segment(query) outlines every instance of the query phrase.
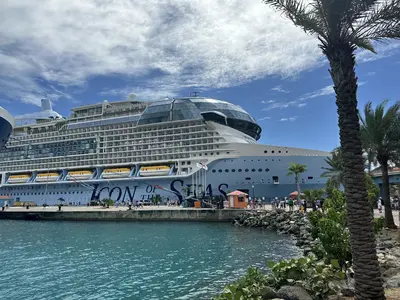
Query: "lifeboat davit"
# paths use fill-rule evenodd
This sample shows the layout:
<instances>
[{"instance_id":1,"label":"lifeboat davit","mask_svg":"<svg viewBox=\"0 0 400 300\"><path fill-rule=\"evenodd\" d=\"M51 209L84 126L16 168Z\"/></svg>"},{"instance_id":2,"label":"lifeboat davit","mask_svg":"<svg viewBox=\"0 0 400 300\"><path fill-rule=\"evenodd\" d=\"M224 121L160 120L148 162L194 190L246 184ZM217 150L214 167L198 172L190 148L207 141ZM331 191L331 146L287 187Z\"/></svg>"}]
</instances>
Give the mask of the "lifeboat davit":
<instances>
[{"instance_id":1,"label":"lifeboat davit","mask_svg":"<svg viewBox=\"0 0 400 300\"><path fill-rule=\"evenodd\" d=\"M93 177L93 171L89 170L80 170L78 171L69 171L66 177L66 180L87 180Z\"/></svg>"},{"instance_id":2,"label":"lifeboat davit","mask_svg":"<svg viewBox=\"0 0 400 300\"><path fill-rule=\"evenodd\" d=\"M17 183L25 183L31 178L31 174L13 174L15 175L10 175L8 178L8 183L12 183L10 184Z\"/></svg>"},{"instance_id":3,"label":"lifeboat davit","mask_svg":"<svg viewBox=\"0 0 400 300\"><path fill-rule=\"evenodd\" d=\"M160 165L158 166L142 166L140 169L140 176L145 176L143 177L150 176L168 176L171 169L169 166Z\"/></svg>"},{"instance_id":4,"label":"lifeboat davit","mask_svg":"<svg viewBox=\"0 0 400 300\"><path fill-rule=\"evenodd\" d=\"M53 182L57 181L60 176L60 173L56 172L51 172L47 173L38 173L36 176L35 181L38 182Z\"/></svg>"},{"instance_id":5,"label":"lifeboat davit","mask_svg":"<svg viewBox=\"0 0 400 300\"><path fill-rule=\"evenodd\" d=\"M107 168L109 169L104 169L102 176L104 178L122 178L129 177L131 170L130 168Z\"/></svg>"}]
</instances>

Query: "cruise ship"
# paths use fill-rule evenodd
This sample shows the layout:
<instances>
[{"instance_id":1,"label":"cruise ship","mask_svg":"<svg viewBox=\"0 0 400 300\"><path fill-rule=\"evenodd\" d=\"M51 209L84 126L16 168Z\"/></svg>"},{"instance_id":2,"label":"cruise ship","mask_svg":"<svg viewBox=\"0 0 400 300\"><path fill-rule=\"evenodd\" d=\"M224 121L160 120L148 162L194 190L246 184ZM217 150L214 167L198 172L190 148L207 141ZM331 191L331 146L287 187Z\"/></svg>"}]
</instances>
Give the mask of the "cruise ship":
<instances>
[{"instance_id":1,"label":"cruise ship","mask_svg":"<svg viewBox=\"0 0 400 300\"><path fill-rule=\"evenodd\" d=\"M25 121L16 125L8 142L0 151L0 196L10 197L15 201L54 205L61 202L86 204L92 201L111 199L119 203L128 203L151 200L158 195L161 199L188 203L187 199L200 199L216 197L225 198L227 193L237 189L248 193L250 197L269 199L287 196L296 189L294 176L287 176L289 163L299 163L307 165L307 171L299 176L302 190L312 188L323 188L327 180L321 176L329 152L263 144L257 143L261 136L261 128L252 116L239 106L225 101L201 97L176 98L150 102L137 100L133 95L129 100L86 105L73 108L69 117L65 118L53 110L49 100L42 100L42 110L31 116L31 122Z\"/></svg>"},{"instance_id":2,"label":"cruise ship","mask_svg":"<svg viewBox=\"0 0 400 300\"><path fill-rule=\"evenodd\" d=\"M9 138L15 125L15 121L13 117L4 109L0 106L0 149L5 145Z\"/></svg>"}]
</instances>

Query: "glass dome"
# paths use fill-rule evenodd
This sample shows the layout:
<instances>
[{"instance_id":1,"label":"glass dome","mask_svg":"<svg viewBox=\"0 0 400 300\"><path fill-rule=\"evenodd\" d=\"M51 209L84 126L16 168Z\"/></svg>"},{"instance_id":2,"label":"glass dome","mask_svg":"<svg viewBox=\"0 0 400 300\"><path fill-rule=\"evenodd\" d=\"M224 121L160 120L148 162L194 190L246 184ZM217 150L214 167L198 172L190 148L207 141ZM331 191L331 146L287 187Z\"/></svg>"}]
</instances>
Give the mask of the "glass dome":
<instances>
[{"instance_id":1,"label":"glass dome","mask_svg":"<svg viewBox=\"0 0 400 300\"><path fill-rule=\"evenodd\" d=\"M261 128L256 122L254 118L249 115L245 110L238 106L228 102L214 99L204 98L181 98L179 99L172 99L155 102L148 106L141 117L138 123L140 125L164 122L172 121L185 120L202 119L208 121L213 121L236 129L258 140L261 134Z\"/></svg>"}]
</instances>

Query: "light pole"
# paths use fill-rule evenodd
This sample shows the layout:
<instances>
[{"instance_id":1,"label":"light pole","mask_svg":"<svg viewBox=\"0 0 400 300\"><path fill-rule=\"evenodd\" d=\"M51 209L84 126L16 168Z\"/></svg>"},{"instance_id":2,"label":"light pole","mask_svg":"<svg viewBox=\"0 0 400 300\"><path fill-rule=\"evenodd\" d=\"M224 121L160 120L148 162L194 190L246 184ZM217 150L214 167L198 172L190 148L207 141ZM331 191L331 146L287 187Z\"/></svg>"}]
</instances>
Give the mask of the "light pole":
<instances>
[{"instance_id":1,"label":"light pole","mask_svg":"<svg viewBox=\"0 0 400 300\"><path fill-rule=\"evenodd\" d=\"M252 187L252 197L254 201L254 195L255 197L254 193L254 189L255 187L253 184Z\"/></svg>"}]
</instances>

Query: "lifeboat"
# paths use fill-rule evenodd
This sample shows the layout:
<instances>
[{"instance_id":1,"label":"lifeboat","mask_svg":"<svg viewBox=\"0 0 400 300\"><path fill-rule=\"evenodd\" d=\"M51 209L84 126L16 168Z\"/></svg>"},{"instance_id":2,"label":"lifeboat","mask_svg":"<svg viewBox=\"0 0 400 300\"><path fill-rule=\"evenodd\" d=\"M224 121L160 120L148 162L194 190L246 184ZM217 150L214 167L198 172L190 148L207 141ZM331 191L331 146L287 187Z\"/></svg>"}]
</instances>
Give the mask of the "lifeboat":
<instances>
[{"instance_id":1,"label":"lifeboat","mask_svg":"<svg viewBox=\"0 0 400 300\"><path fill-rule=\"evenodd\" d=\"M143 177L150 176L164 176L168 175L171 169L169 166L159 165L161 166L144 166L140 168L140 176L145 176Z\"/></svg>"},{"instance_id":2,"label":"lifeboat","mask_svg":"<svg viewBox=\"0 0 400 300\"><path fill-rule=\"evenodd\" d=\"M13 174L15 175L10 175L8 178L8 183L25 183L31 178L31 174Z\"/></svg>"},{"instance_id":3,"label":"lifeboat","mask_svg":"<svg viewBox=\"0 0 400 300\"><path fill-rule=\"evenodd\" d=\"M107 168L109 169L104 169L102 176L104 178L120 178L129 177L131 170L130 168Z\"/></svg>"},{"instance_id":4,"label":"lifeboat","mask_svg":"<svg viewBox=\"0 0 400 300\"><path fill-rule=\"evenodd\" d=\"M66 177L66 180L86 180L90 179L93 175L93 171L87 170L80 170L78 171L69 171Z\"/></svg>"},{"instance_id":5,"label":"lifeboat","mask_svg":"<svg viewBox=\"0 0 400 300\"><path fill-rule=\"evenodd\" d=\"M51 172L47 173L40 173L36 175L35 181L38 182L52 182L57 181L60 176L60 173L56 172Z\"/></svg>"}]
</instances>

